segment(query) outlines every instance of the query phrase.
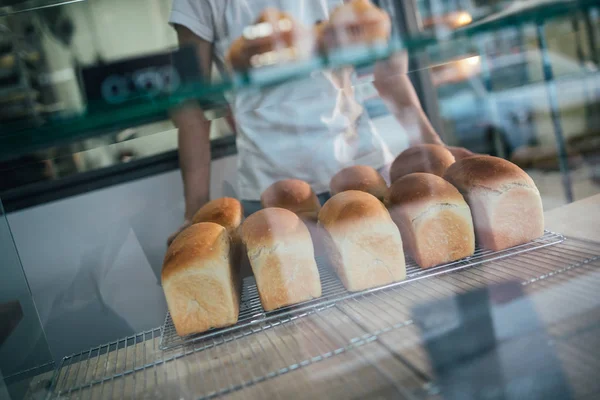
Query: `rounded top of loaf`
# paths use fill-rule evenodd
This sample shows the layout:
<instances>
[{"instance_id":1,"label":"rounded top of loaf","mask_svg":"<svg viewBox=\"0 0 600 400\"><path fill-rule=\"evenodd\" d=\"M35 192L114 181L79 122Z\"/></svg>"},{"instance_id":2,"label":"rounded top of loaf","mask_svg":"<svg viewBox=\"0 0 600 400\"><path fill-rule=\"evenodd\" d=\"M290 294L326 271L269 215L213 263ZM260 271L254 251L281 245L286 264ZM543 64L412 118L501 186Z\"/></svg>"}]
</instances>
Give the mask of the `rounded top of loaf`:
<instances>
[{"instance_id":1,"label":"rounded top of loaf","mask_svg":"<svg viewBox=\"0 0 600 400\"><path fill-rule=\"evenodd\" d=\"M226 228L230 233L239 227L243 218L243 208L241 203L236 199L228 197L218 198L207 203L197 211L192 220L193 224L204 222L211 222L216 223Z\"/></svg>"},{"instance_id":2,"label":"rounded top of loaf","mask_svg":"<svg viewBox=\"0 0 600 400\"><path fill-rule=\"evenodd\" d=\"M310 235L308 229L299 217L294 213L286 209L273 207L263 209L249 216L244 222L241 229L242 242L249 248L260 246L268 246L280 241L299 239L300 240L306 239L310 241Z\"/></svg>"},{"instance_id":3,"label":"rounded top of loaf","mask_svg":"<svg viewBox=\"0 0 600 400\"><path fill-rule=\"evenodd\" d=\"M332 195L349 190L356 190L369 193L381 200L384 198L387 190L387 184L379 172L372 167L360 165L344 168L335 175L334 175L330 182L330 189Z\"/></svg>"},{"instance_id":4,"label":"rounded top of loaf","mask_svg":"<svg viewBox=\"0 0 600 400\"><path fill-rule=\"evenodd\" d=\"M196 267L200 262L205 261L212 264L213 260L228 256L229 250L229 236L225 228L218 224L210 222L204 222L192 225L180 233L171 244L167 250L163 264L161 278L163 282L170 277L179 272L183 271L192 266Z\"/></svg>"},{"instance_id":5,"label":"rounded top of loaf","mask_svg":"<svg viewBox=\"0 0 600 400\"><path fill-rule=\"evenodd\" d=\"M528 174L516 165L511 162L501 158L483 155L466 158L458 161L446 171L444 178L451 183L459 190L463 193L468 192L472 189L479 188L502 192L506 191L513 187L524 187L537 189L533 180Z\"/></svg>"},{"instance_id":6,"label":"rounded top of loaf","mask_svg":"<svg viewBox=\"0 0 600 400\"><path fill-rule=\"evenodd\" d=\"M454 163L455 159L451 152L443 146L432 144L420 144L412 147L402 152L393 162L390 169L390 177L392 183L403 176L407 175L411 173L422 172L430 173L439 176L443 176L448 167Z\"/></svg>"},{"instance_id":7,"label":"rounded top of loaf","mask_svg":"<svg viewBox=\"0 0 600 400\"><path fill-rule=\"evenodd\" d=\"M326 227L343 222L359 221L371 218L380 218L389 219L390 216L382 202L372 195L365 192L354 190L349 190L337 194L327 201L319 213L319 223Z\"/></svg>"},{"instance_id":8,"label":"rounded top of loaf","mask_svg":"<svg viewBox=\"0 0 600 400\"><path fill-rule=\"evenodd\" d=\"M412 173L397 180L393 183L389 190L385 200L386 205L390 206L429 202L442 203L464 203L464 199L460 192L451 183L436 175L428 173Z\"/></svg>"},{"instance_id":9,"label":"rounded top of loaf","mask_svg":"<svg viewBox=\"0 0 600 400\"><path fill-rule=\"evenodd\" d=\"M315 218L318 212L321 207L318 198L308 183L304 181L296 179L288 179L276 182L266 189L261 196L261 203L264 208L275 207L286 209L303 216Z\"/></svg>"}]
</instances>

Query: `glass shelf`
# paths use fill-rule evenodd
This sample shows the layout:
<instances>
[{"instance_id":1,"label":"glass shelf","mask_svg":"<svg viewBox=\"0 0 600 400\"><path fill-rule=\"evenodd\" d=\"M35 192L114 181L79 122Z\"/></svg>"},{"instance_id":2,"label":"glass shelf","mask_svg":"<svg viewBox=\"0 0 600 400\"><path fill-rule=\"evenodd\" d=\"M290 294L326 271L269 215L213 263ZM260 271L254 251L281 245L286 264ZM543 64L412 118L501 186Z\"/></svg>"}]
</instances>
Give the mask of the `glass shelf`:
<instances>
[{"instance_id":1,"label":"glass shelf","mask_svg":"<svg viewBox=\"0 0 600 400\"><path fill-rule=\"evenodd\" d=\"M453 31L451 37L456 38L464 36L471 36L483 33L491 32L513 26L534 23L540 23L582 10L598 6L597 0L530 0L525 1L514 2L509 6L502 10L485 17L479 19L464 27Z\"/></svg>"},{"instance_id":2,"label":"glass shelf","mask_svg":"<svg viewBox=\"0 0 600 400\"><path fill-rule=\"evenodd\" d=\"M14 14L24 12L37 10L47 8L69 4L79 2L86 1L84 0L9 0L3 2L0 6L0 17Z\"/></svg>"},{"instance_id":3,"label":"glass shelf","mask_svg":"<svg viewBox=\"0 0 600 400\"><path fill-rule=\"evenodd\" d=\"M0 129L0 160L7 159L48 147L123 129L142 124L166 119L170 109L187 100L197 99L205 109L222 110L226 104L224 94L251 88L262 88L305 77L318 70L350 66L360 67L370 65L404 49L413 55L424 53L428 55L432 65L444 63L461 56L476 54L478 49L472 37L521 24L539 23L598 5L596 0L542 0L520 3L476 21L462 28L450 32L446 37L440 38L431 33L425 33L412 37L392 40L386 45L346 48L322 57L316 57L305 62L261 68L243 73L234 74L229 80L210 85L200 82L188 84L168 96L160 97L141 97L123 104L119 107L88 104L86 113L73 117L51 117L42 122L6 124Z\"/></svg>"}]
</instances>

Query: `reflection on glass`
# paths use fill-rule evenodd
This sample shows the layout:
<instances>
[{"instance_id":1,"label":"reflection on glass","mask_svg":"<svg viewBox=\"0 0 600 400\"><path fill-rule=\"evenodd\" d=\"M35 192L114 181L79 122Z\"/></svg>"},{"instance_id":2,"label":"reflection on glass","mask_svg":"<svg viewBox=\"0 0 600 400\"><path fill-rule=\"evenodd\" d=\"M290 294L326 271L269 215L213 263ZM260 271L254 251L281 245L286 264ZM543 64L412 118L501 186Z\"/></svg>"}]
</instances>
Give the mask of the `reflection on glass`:
<instances>
[{"instance_id":1,"label":"reflection on glass","mask_svg":"<svg viewBox=\"0 0 600 400\"><path fill-rule=\"evenodd\" d=\"M0 386L0 396L6 393L11 397L17 399L23 398L26 393L38 395L43 395L49 384L49 378L38 387L29 387L32 383L32 377L52 370L54 365L38 313L16 250L6 216L0 200L0 263L2 267L0 283L0 371L6 387Z\"/></svg>"}]
</instances>

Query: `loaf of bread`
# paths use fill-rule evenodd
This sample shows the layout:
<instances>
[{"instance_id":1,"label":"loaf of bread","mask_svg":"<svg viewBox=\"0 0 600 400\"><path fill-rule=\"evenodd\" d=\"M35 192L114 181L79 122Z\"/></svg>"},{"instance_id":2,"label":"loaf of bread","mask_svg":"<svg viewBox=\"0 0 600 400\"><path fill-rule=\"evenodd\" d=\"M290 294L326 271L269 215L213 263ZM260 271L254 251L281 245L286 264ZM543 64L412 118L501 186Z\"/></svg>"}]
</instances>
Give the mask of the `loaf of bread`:
<instances>
[{"instance_id":1,"label":"loaf of bread","mask_svg":"<svg viewBox=\"0 0 600 400\"><path fill-rule=\"evenodd\" d=\"M261 203L264 208L274 207L287 209L295 213L299 216L304 219L316 221L319 211L321 207L318 198L308 183L304 181L295 179L288 179L276 182L266 189L261 196Z\"/></svg>"},{"instance_id":2,"label":"loaf of bread","mask_svg":"<svg viewBox=\"0 0 600 400\"><path fill-rule=\"evenodd\" d=\"M321 288L320 277L314 257L313 245L308 229L299 217L291 211L280 208L266 208L255 213L248 217L242 226L242 236L256 281L257 286L263 308L267 311L313 299L321 296Z\"/></svg>"},{"instance_id":3,"label":"loaf of bread","mask_svg":"<svg viewBox=\"0 0 600 400\"><path fill-rule=\"evenodd\" d=\"M203 222L191 226L179 234L168 248L163 265L161 280L168 307L177 332L181 336L202 332L209 329L230 326L237 322L239 313L240 289L237 268L231 257L231 243L229 235L224 227L215 223Z\"/></svg>"},{"instance_id":4,"label":"loaf of bread","mask_svg":"<svg viewBox=\"0 0 600 400\"><path fill-rule=\"evenodd\" d=\"M426 268L460 259L472 255L475 249L475 238L472 217L469 207L460 193L454 186L438 176L426 173L413 173L396 180L392 185L385 200L393 220L400 230L405 250L417 263L421 268Z\"/></svg>"},{"instance_id":5,"label":"loaf of bread","mask_svg":"<svg viewBox=\"0 0 600 400\"><path fill-rule=\"evenodd\" d=\"M370 194L360 191L344 191L334 196L326 202L319 214L319 223L328 234L326 241L330 259L334 268L347 290L352 291L358 291L388 284L405 279L406 275L405 261L402 241L399 231L382 202Z\"/></svg>"},{"instance_id":6,"label":"loaf of bread","mask_svg":"<svg viewBox=\"0 0 600 400\"><path fill-rule=\"evenodd\" d=\"M291 15L273 8L267 8L259 16L254 24L245 28L242 36L234 40L226 56L226 62L232 69L241 70L277 64L306 58L313 54L316 44L316 40L311 31L293 19Z\"/></svg>"},{"instance_id":7,"label":"loaf of bread","mask_svg":"<svg viewBox=\"0 0 600 400\"><path fill-rule=\"evenodd\" d=\"M226 197L213 200L207 203L197 211L192 220L193 224L204 222L211 222L216 223L226 228L226 229L233 239L239 238L238 230L243 220L244 213L242 205L237 199Z\"/></svg>"},{"instance_id":8,"label":"loaf of bread","mask_svg":"<svg viewBox=\"0 0 600 400\"><path fill-rule=\"evenodd\" d=\"M357 190L366 192L371 194L380 200L383 201L387 192L387 185L385 181L378 171L371 167L362 165L345 168L340 171L331 179L330 186L330 190L332 195L349 190Z\"/></svg>"},{"instance_id":9,"label":"loaf of bread","mask_svg":"<svg viewBox=\"0 0 600 400\"><path fill-rule=\"evenodd\" d=\"M402 152L393 162L390 169L390 179L392 183L396 180L408 174L419 172L424 172L434 174L439 176L443 176L448 167L454 163L455 159L451 152L443 146L431 144L416 145Z\"/></svg>"},{"instance_id":10,"label":"loaf of bread","mask_svg":"<svg viewBox=\"0 0 600 400\"><path fill-rule=\"evenodd\" d=\"M507 160L490 156L474 156L458 161L447 170L444 178L451 183L461 192L471 208L477 242L483 247L496 251L522 244L542 236L544 232L544 220L542 203L540 194L531 177L517 166Z\"/></svg>"},{"instance_id":11,"label":"loaf of bread","mask_svg":"<svg viewBox=\"0 0 600 400\"><path fill-rule=\"evenodd\" d=\"M240 271L243 252L239 231L244 215L243 205L237 199L226 197L217 199L213 200L207 203L197 211L192 220L193 224L204 222L209 222L216 223L224 227L230 235L231 241L231 252L232 262L240 268L236 270ZM248 271L246 259L245 270Z\"/></svg>"},{"instance_id":12,"label":"loaf of bread","mask_svg":"<svg viewBox=\"0 0 600 400\"><path fill-rule=\"evenodd\" d=\"M383 42L389 39L391 30L391 23L389 15L383 10L374 5L370 0L352 0L335 8L331 13L329 23L317 31L320 35L317 40L322 51L333 49L346 45L365 44L369 44L377 42Z\"/></svg>"}]
</instances>

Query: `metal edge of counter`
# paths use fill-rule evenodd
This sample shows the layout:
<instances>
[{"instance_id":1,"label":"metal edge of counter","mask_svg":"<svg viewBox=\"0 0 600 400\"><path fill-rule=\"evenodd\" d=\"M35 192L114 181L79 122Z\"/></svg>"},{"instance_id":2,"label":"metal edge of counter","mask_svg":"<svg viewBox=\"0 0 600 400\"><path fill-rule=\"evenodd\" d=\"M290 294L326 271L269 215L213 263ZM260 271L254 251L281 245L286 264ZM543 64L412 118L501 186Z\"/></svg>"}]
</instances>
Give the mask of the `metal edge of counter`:
<instances>
[{"instance_id":1,"label":"metal edge of counter","mask_svg":"<svg viewBox=\"0 0 600 400\"><path fill-rule=\"evenodd\" d=\"M80 173L57 180L38 182L21 187L0 192L0 200L3 204L5 213L9 213L89 192L171 171L179 168L179 161L177 149L167 152L133 161L91 171ZM211 156L212 160L223 158L237 153L235 136L227 136L227 137L211 140Z\"/></svg>"}]
</instances>

